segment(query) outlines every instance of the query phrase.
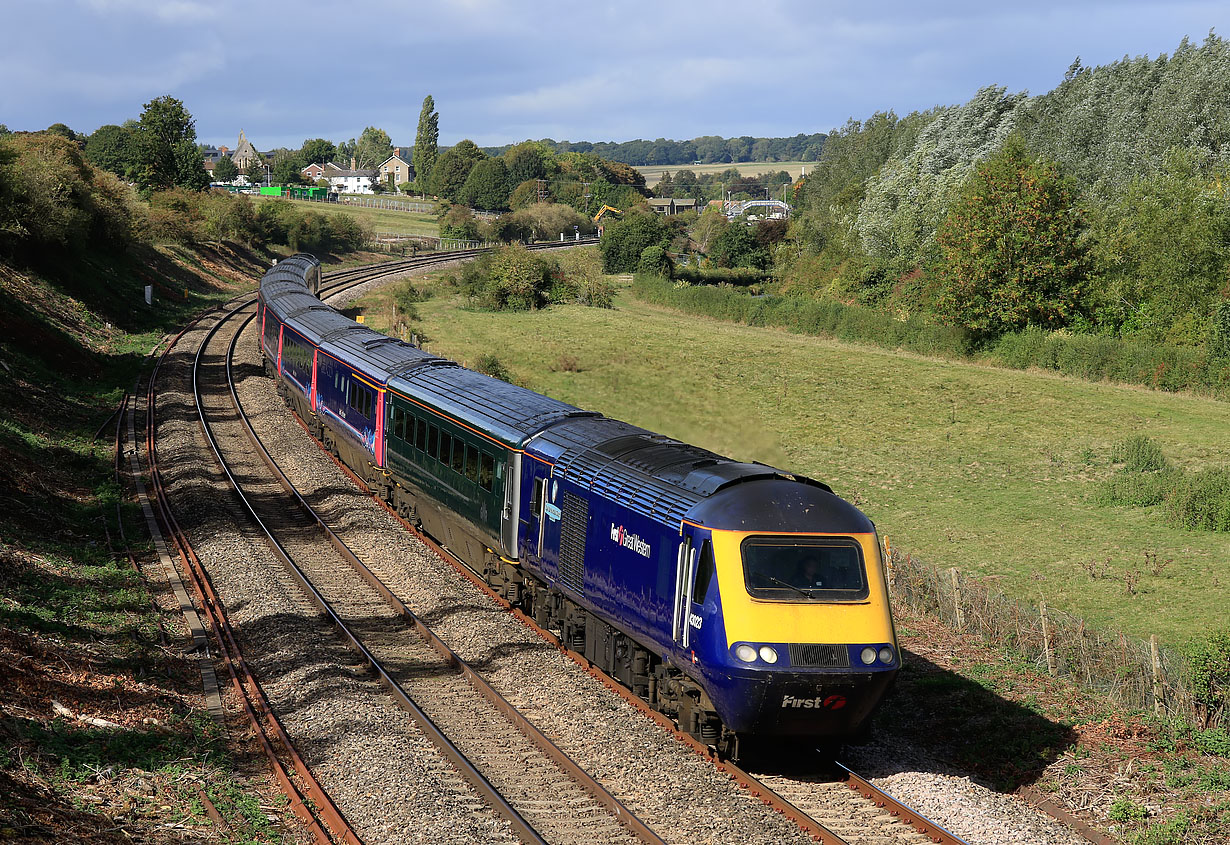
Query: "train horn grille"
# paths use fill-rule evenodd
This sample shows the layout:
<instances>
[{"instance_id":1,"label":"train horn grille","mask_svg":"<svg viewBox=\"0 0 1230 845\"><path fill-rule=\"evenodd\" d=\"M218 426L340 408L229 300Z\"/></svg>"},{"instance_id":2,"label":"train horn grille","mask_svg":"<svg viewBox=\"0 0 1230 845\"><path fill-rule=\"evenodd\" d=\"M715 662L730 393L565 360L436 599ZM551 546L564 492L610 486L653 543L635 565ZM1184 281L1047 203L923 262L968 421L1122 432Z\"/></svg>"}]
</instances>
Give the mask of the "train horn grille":
<instances>
[{"instance_id":1,"label":"train horn grille","mask_svg":"<svg viewBox=\"0 0 1230 845\"><path fill-rule=\"evenodd\" d=\"M791 665L795 667L814 668L850 668L849 653L846 645L820 644L802 644L792 643L788 645Z\"/></svg>"}]
</instances>

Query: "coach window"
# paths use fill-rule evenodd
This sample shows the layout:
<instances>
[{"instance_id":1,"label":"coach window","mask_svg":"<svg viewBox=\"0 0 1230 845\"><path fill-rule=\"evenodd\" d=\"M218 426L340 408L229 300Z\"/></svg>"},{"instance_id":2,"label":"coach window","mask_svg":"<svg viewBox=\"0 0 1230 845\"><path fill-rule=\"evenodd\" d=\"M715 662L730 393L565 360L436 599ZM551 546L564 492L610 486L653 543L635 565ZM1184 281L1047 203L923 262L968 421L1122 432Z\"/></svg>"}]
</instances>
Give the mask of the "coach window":
<instances>
[{"instance_id":1,"label":"coach window","mask_svg":"<svg viewBox=\"0 0 1230 845\"><path fill-rule=\"evenodd\" d=\"M494 461L493 457L484 452L481 453L479 471L479 485L485 490L489 491L493 490Z\"/></svg>"},{"instance_id":2,"label":"coach window","mask_svg":"<svg viewBox=\"0 0 1230 845\"><path fill-rule=\"evenodd\" d=\"M428 429L427 450L427 454L432 458L436 458L438 454L438 431L436 425L429 425Z\"/></svg>"},{"instance_id":3,"label":"coach window","mask_svg":"<svg viewBox=\"0 0 1230 845\"><path fill-rule=\"evenodd\" d=\"M421 451L425 451L427 446L427 423L422 418L415 418L415 431L414 436L416 448Z\"/></svg>"},{"instance_id":4,"label":"coach window","mask_svg":"<svg viewBox=\"0 0 1230 845\"><path fill-rule=\"evenodd\" d=\"M440 431L440 448L439 459L442 464L447 467L450 463L453 446L452 436L448 432Z\"/></svg>"},{"instance_id":5,"label":"coach window","mask_svg":"<svg viewBox=\"0 0 1230 845\"><path fill-rule=\"evenodd\" d=\"M465 474L468 480L474 482L478 482L478 450L474 447L470 445L466 445L465 450Z\"/></svg>"},{"instance_id":6,"label":"coach window","mask_svg":"<svg viewBox=\"0 0 1230 845\"><path fill-rule=\"evenodd\" d=\"M392 410L392 433L395 438L404 440L404 412L399 408L394 407Z\"/></svg>"},{"instance_id":7,"label":"coach window","mask_svg":"<svg viewBox=\"0 0 1230 845\"><path fill-rule=\"evenodd\" d=\"M460 439L454 437L454 445L451 464L453 470L459 474L464 474L464 445Z\"/></svg>"}]
</instances>

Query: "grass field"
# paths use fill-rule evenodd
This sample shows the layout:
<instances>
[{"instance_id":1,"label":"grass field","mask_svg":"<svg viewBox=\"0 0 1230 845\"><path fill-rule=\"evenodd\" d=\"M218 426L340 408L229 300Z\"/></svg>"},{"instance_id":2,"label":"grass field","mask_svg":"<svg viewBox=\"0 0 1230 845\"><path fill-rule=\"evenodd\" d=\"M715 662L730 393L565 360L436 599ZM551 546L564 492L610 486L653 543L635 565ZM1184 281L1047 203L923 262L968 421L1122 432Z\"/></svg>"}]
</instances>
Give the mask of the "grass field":
<instances>
[{"instance_id":1,"label":"grass field","mask_svg":"<svg viewBox=\"0 0 1230 845\"><path fill-rule=\"evenodd\" d=\"M481 352L494 352L520 383L546 394L742 459L758 460L815 476L864 509L896 546L936 565L999 578L1006 592L1082 615L1091 622L1141 636L1156 633L1175 644L1225 623L1225 600L1230 583L1230 535L1171 529L1156 510L1104 507L1093 502L1098 482L1112 472L1109 457L1113 443L1143 432L1157 440L1173 463L1189 468L1230 464L1230 405L1215 400L934 359L691 317L636 301L624 290L613 311L563 305L535 313L497 314L466 311L456 297L443 294L418 305L430 350L472 365ZM1109 577L1092 578L1083 565L1109 560ZM369 300L369 323L377 327L387 306ZM1169 563L1156 576L1144 558L1148 552ZM1129 595L1123 575L1140 572L1136 595Z\"/></svg>"},{"instance_id":2,"label":"grass field","mask_svg":"<svg viewBox=\"0 0 1230 845\"><path fill-rule=\"evenodd\" d=\"M384 232L435 237L439 237L439 227L435 215L339 204L322 203L291 199L287 201L303 206L324 214L339 213L349 214L367 226L374 232ZM253 197L259 201L272 198Z\"/></svg>"},{"instance_id":3,"label":"grass field","mask_svg":"<svg viewBox=\"0 0 1230 845\"><path fill-rule=\"evenodd\" d=\"M815 162L744 162L740 163L690 165L669 165L639 166L635 168L644 175L648 186L652 187L660 181L664 172L670 172L672 175L682 170L690 170L698 176L707 173L719 173L732 168L737 169L742 176L754 176L766 173L776 173L783 170L787 171L794 180L798 179L804 169L810 170L815 166Z\"/></svg>"}]
</instances>

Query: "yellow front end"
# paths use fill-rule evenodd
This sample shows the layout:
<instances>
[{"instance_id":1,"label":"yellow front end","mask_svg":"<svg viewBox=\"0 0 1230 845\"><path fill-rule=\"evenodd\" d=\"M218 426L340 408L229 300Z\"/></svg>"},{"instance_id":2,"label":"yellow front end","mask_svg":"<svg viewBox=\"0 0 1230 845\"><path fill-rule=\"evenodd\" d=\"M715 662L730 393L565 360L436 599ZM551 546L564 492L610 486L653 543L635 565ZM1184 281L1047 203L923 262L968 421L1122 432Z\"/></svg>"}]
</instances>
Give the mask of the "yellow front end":
<instances>
[{"instance_id":1,"label":"yellow front end","mask_svg":"<svg viewBox=\"0 0 1230 845\"><path fill-rule=\"evenodd\" d=\"M783 534L713 530L712 535L728 648L739 642L851 644L856 643L891 643L896 650L896 641L878 543L875 534L849 535L819 534ZM753 598L744 587L744 574L741 546L746 538L753 535L789 538L800 537L850 537L859 543L866 568L868 591L866 598L850 602L772 601Z\"/></svg>"}]
</instances>

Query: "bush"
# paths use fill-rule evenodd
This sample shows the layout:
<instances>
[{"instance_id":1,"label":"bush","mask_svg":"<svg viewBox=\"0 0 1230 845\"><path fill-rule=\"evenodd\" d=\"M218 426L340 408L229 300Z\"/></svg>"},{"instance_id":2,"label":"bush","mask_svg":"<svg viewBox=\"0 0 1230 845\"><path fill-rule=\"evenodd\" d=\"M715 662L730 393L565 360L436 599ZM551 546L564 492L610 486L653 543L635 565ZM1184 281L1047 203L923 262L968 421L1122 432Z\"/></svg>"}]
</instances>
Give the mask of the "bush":
<instances>
[{"instance_id":1,"label":"bush","mask_svg":"<svg viewBox=\"0 0 1230 845\"><path fill-rule=\"evenodd\" d=\"M635 277L634 294L643 300L718 319L758 326L775 326L800 334L833 336L848 340L875 344L893 349L902 348L925 354L944 356L964 356L970 352L970 338L961 328L928 324L915 316L903 321L870 308L846 305L833 301L790 296L753 296L748 291L727 285L675 287L673 283L655 275L639 274Z\"/></svg>"},{"instance_id":2,"label":"bush","mask_svg":"<svg viewBox=\"0 0 1230 845\"><path fill-rule=\"evenodd\" d=\"M1137 436L1114 444L1111 453L1111 462L1122 463L1124 472L1152 472L1168 468L1169 464L1157 442L1146 436Z\"/></svg>"},{"instance_id":3,"label":"bush","mask_svg":"<svg viewBox=\"0 0 1230 845\"><path fill-rule=\"evenodd\" d=\"M484 353L479 356L473 368L478 372L512 384L513 378L510 372L494 353Z\"/></svg>"},{"instance_id":4,"label":"bush","mask_svg":"<svg viewBox=\"0 0 1230 845\"><path fill-rule=\"evenodd\" d=\"M473 306L486 310L530 310L542 307L547 304L553 283L552 267L546 260L531 253L519 244L499 249L465 265L462 270L461 283Z\"/></svg>"},{"instance_id":5,"label":"bush","mask_svg":"<svg viewBox=\"0 0 1230 845\"><path fill-rule=\"evenodd\" d=\"M1103 482L1095 499L1101 504L1146 507L1162 504L1166 501L1182 478L1182 473L1173 469L1160 472L1131 472L1122 470L1113 474Z\"/></svg>"},{"instance_id":6,"label":"bush","mask_svg":"<svg viewBox=\"0 0 1230 845\"><path fill-rule=\"evenodd\" d=\"M1167 511L1171 522L1189 530L1207 530L1223 532L1230 532L1230 468L1209 468L1186 476L1167 501Z\"/></svg>"},{"instance_id":7,"label":"bush","mask_svg":"<svg viewBox=\"0 0 1230 845\"><path fill-rule=\"evenodd\" d=\"M1168 391L1203 388L1222 391L1230 386L1230 368L1206 352L1195 348L1163 345L1132 339L1111 336L1049 332L1037 327L1030 327L1018 332L1004 335L986 351L992 362L1012 368L1038 367L1093 381L1107 380L1141 385Z\"/></svg>"},{"instance_id":8,"label":"bush","mask_svg":"<svg viewBox=\"0 0 1230 845\"><path fill-rule=\"evenodd\" d=\"M1206 719L1230 703L1230 629L1221 629L1187 646L1186 653L1190 673L1191 695L1205 711Z\"/></svg>"},{"instance_id":9,"label":"bush","mask_svg":"<svg viewBox=\"0 0 1230 845\"><path fill-rule=\"evenodd\" d=\"M637 272L658 275L668 279L672 277L673 264L662 245L654 245L647 248L642 252L637 265Z\"/></svg>"}]
</instances>

